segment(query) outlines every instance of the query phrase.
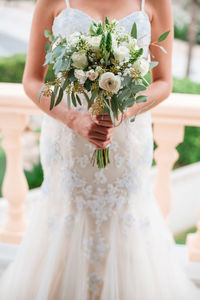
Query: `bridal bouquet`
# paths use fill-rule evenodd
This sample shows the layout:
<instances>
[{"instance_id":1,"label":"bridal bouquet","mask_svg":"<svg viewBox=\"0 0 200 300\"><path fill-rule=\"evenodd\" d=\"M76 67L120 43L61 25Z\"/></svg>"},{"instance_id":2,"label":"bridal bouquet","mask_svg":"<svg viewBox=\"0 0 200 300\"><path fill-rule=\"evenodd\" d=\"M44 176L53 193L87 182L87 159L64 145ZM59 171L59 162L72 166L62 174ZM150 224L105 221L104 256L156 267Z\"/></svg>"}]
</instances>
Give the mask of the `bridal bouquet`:
<instances>
[{"instance_id":1,"label":"bridal bouquet","mask_svg":"<svg viewBox=\"0 0 200 300\"><path fill-rule=\"evenodd\" d=\"M83 94L87 102L88 108L94 114L100 114L109 113L114 126L115 126L120 114L122 122L124 112L128 107L132 107L136 103L147 101L147 97L140 93L146 89L148 82L143 77L148 73L149 69L157 65L157 62L149 62L142 57L143 49L138 47L137 32L137 28L136 23L133 24L131 32L127 33L124 27L120 27L117 20L109 21L107 17L105 19L105 25L101 22L92 22L88 33L75 32L68 37L60 35L54 37L49 31L45 30L44 34L49 40L45 46L46 54L44 65L53 65L53 69L55 74L55 80L44 84L41 89L38 96L39 101L41 94L51 97L50 105L50 109L57 105L62 101L65 92L67 95L67 102L69 110L72 106L82 105L79 95ZM103 168L110 162L109 157L109 147L105 149L95 149L92 158L93 166L96 161L99 168ZM166 32L159 37L158 42L164 40L170 32ZM135 117L129 121L134 122Z\"/></svg>"}]
</instances>

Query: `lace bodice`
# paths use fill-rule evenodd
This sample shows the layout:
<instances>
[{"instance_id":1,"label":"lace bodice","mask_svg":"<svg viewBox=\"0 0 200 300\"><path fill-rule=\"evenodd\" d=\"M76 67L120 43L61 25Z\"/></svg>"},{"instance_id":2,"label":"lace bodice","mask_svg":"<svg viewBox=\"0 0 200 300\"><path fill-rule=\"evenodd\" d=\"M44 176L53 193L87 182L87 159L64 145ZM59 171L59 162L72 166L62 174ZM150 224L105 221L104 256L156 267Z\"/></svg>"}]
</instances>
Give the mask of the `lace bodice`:
<instances>
[{"instance_id":1,"label":"lace bodice","mask_svg":"<svg viewBox=\"0 0 200 300\"><path fill-rule=\"evenodd\" d=\"M90 25L92 21L96 21L94 19L85 13L80 10L74 8L68 7L59 14L59 15L55 17L52 28L53 33L55 36L59 34L66 36L71 34L76 31L88 31ZM150 43L151 37L151 26L149 18L143 7L142 6L142 10L134 12L130 14L119 20L119 24L125 28L127 32L131 32L131 29L134 22L136 22L138 29L138 42L140 47L143 47L144 51L144 56L148 57L148 48ZM69 6L69 1L67 5Z\"/></svg>"}]
</instances>

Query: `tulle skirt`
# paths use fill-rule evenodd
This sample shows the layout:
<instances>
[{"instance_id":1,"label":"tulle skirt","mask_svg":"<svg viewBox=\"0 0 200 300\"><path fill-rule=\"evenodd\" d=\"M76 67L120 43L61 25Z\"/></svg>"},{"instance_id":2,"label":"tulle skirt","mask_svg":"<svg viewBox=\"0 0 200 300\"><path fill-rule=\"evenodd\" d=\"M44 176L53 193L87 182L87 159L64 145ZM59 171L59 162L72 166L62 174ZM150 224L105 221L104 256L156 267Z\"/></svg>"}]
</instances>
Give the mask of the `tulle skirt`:
<instances>
[{"instance_id":1,"label":"tulle skirt","mask_svg":"<svg viewBox=\"0 0 200 300\"><path fill-rule=\"evenodd\" d=\"M7 268L0 279L0 300L90 300L94 299L109 300L200 300L200 292L196 287L187 277L174 252L174 241L163 218L155 200L152 195L152 201L147 202L145 209L138 206L138 210L133 212L135 217L126 221L122 236L119 223L119 217L117 213L106 223L103 228L106 232L106 237L109 241L109 249L106 249L107 254L101 262L101 278L96 275L88 261L88 257L82 249L82 241L88 238L92 221L88 215L87 211L81 211L75 220L67 218L62 212L58 218L49 218L48 209L48 198L41 193L41 199L35 203L30 219L30 223L14 260ZM87 274L93 274L89 280Z\"/></svg>"}]
</instances>

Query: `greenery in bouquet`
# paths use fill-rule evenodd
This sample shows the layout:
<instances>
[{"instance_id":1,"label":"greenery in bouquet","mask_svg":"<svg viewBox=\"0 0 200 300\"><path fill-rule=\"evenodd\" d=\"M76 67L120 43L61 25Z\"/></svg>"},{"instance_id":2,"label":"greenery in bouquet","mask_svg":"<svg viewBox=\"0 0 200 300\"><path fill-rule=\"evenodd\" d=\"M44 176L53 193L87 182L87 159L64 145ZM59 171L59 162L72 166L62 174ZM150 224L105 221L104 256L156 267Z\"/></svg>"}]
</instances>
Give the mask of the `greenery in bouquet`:
<instances>
[{"instance_id":1,"label":"greenery in bouquet","mask_svg":"<svg viewBox=\"0 0 200 300\"><path fill-rule=\"evenodd\" d=\"M102 22L92 22L88 32L75 32L69 36L58 35L55 38L50 31L45 30L44 34L49 40L46 45L45 49L47 53L45 59L44 66L53 64L53 68L55 75L55 80L44 84L41 89L38 96L39 101L42 94L51 98L50 105L50 109L59 104L62 100L65 92L67 95L67 104L69 109L78 105L82 105L80 94L84 95L88 109L93 114L100 114L109 113L114 126L117 126L115 121L120 119L120 124L123 119L123 115L126 109L133 106L134 103L147 102L147 96L141 94L146 88L148 84L144 77L148 73L149 69L154 67L159 63L155 62L150 62L142 56L143 52L143 48L138 47L137 30L136 22L133 26L130 34L115 20L109 21L106 16L104 25ZM91 160L94 166L95 160L99 168L103 168L110 162L109 155L109 146L105 149L95 149ZM170 32L166 32L159 37L158 42L164 40ZM133 122L136 116L129 121Z\"/></svg>"}]
</instances>

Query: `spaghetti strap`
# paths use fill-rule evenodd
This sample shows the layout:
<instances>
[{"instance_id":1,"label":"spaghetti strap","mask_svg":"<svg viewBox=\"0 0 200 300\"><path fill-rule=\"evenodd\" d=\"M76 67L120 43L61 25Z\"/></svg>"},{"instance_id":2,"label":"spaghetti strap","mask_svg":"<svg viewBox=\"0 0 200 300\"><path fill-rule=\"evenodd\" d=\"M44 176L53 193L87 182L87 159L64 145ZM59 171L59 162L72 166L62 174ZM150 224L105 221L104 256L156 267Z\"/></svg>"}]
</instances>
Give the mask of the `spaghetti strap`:
<instances>
[{"instance_id":1,"label":"spaghetti strap","mask_svg":"<svg viewBox=\"0 0 200 300\"><path fill-rule=\"evenodd\" d=\"M141 9L143 12L144 10L145 4L145 0L142 0Z\"/></svg>"},{"instance_id":2,"label":"spaghetti strap","mask_svg":"<svg viewBox=\"0 0 200 300\"><path fill-rule=\"evenodd\" d=\"M71 7L70 6L69 0L66 0L67 8L67 9Z\"/></svg>"}]
</instances>

